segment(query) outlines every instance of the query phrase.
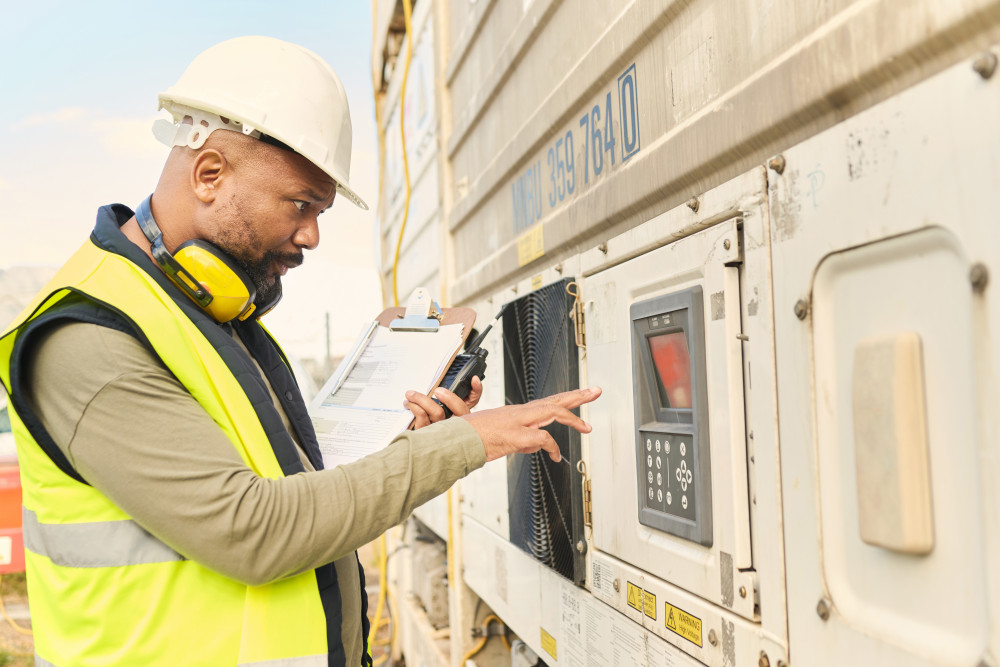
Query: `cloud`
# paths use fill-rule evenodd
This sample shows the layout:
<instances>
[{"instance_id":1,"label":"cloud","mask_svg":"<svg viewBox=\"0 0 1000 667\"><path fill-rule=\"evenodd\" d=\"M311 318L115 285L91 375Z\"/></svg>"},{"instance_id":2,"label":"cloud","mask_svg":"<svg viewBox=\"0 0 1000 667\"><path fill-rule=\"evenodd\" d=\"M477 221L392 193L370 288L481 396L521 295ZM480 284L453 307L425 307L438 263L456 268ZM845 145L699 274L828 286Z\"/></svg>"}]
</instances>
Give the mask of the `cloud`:
<instances>
[{"instance_id":1,"label":"cloud","mask_svg":"<svg viewBox=\"0 0 1000 667\"><path fill-rule=\"evenodd\" d=\"M96 120L91 123L91 127L100 138L103 145L112 155L128 158L133 157L155 157L161 159L165 159L168 152L167 148L158 142L153 135L151 127L158 116L150 116L146 118L129 118L119 117Z\"/></svg>"},{"instance_id":2,"label":"cloud","mask_svg":"<svg viewBox=\"0 0 1000 667\"><path fill-rule=\"evenodd\" d=\"M50 125L57 124L61 125L75 122L87 115L88 111L80 107L65 107L51 112L31 114L13 125L12 129L18 130Z\"/></svg>"}]
</instances>

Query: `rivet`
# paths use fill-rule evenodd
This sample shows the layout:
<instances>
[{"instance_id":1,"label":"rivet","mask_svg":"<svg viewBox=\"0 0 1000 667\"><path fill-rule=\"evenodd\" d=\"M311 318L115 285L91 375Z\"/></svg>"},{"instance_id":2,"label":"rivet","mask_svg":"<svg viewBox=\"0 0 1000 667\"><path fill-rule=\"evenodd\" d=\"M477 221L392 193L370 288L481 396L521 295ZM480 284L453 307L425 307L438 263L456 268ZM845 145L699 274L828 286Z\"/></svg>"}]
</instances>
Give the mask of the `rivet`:
<instances>
[{"instance_id":1,"label":"rivet","mask_svg":"<svg viewBox=\"0 0 1000 667\"><path fill-rule=\"evenodd\" d=\"M554 268L557 273L561 275L562 274L564 269L562 263L558 263Z\"/></svg>"},{"instance_id":2,"label":"rivet","mask_svg":"<svg viewBox=\"0 0 1000 667\"><path fill-rule=\"evenodd\" d=\"M711 629L708 637L709 641L712 646L718 646L718 637L716 631L713 629Z\"/></svg>"},{"instance_id":3,"label":"rivet","mask_svg":"<svg viewBox=\"0 0 1000 667\"><path fill-rule=\"evenodd\" d=\"M779 154L769 160L768 164L769 168L776 172L778 175L782 174L784 170L786 165L786 161L783 155Z\"/></svg>"},{"instance_id":4,"label":"rivet","mask_svg":"<svg viewBox=\"0 0 1000 667\"><path fill-rule=\"evenodd\" d=\"M997 56L991 52L986 52L976 59L973 64L973 70L984 79L990 79L996 70L998 62Z\"/></svg>"},{"instance_id":5,"label":"rivet","mask_svg":"<svg viewBox=\"0 0 1000 667\"><path fill-rule=\"evenodd\" d=\"M795 303L793 311L795 315L798 319L802 320L806 319L809 312L809 306L807 301L800 299Z\"/></svg>"},{"instance_id":6,"label":"rivet","mask_svg":"<svg viewBox=\"0 0 1000 667\"><path fill-rule=\"evenodd\" d=\"M576 550L580 553L582 554L586 552L586 544L585 542L581 540L576 543Z\"/></svg>"},{"instance_id":7,"label":"rivet","mask_svg":"<svg viewBox=\"0 0 1000 667\"><path fill-rule=\"evenodd\" d=\"M608 245L606 242L599 245L598 248L603 254L607 254L608 252Z\"/></svg>"},{"instance_id":8,"label":"rivet","mask_svg":"<svg viewBox=\"0 0 1000 667\"><path fill-rule=\"evenodd\" d=\"M770 667L770 663L769 659L767 655L764 651L761 651L759 656L758 665L760 667Z\"/></svg>"},{"instance_id":9,"label":"rivet","mask_svg":"<svg viewBox=\"0 0 1000 667\"><path fill-rule=\"evenodd\" d=\"M697 197L693 197L687 201L687 205L693 212L697 212L700 207L700 203Z\"/></svg>"},{"instance_id":10,"label":"rivet","mask_svg":"<svg viewBox=\"0 0 1000 667\"><path fill-rule=\"evenodd\" d=\"M729 250L731 247L731 242L729 239L725 239L723 245L725 250Z\"/></svg>"},{"instance_id":11,"label":"rivet","mask_svg":"<svg viewBox=\"0 0 1000 667\"><path fill-rule=\"evenodd\" d=\"M739 594L741 598L746 598L747 594L747 590L745 586L741 586L739 590Z\"/></svg>"},{"instance_id":12,"label":"rivet","mask_svg":"<svg viewBox=\"0 0 1000 667\"><path fill-rule=\"evenodd\" d=\"M779 659L776 663L776 667L787 667L787 663L783 660Z\"/></svg>"},{"instance_id":13,"label":"rivet","mask_svg":"<svg viewBox=\"0 0 1000 667\"><path fill-rule=\"evenodd\" d=\"M616 592L620 592L620 580L616 578L613 582L613 587Z\"/></svg>"},{"instance_id":14,"label":"rivet","mask_svg":"<svg viewBox=\"0 0 1000 667\"><path fill-rule=\"evenodd\" d=\"M818 615L821 619L825 621L829 619L831 611L831 604L829 600L825 598L821 598L817 604L816 611Z\"/></svg>"},{"instance_id":15,"label":"rivet","mask_svg":"<svg viewBox=\"0 0 1000 667\"><path fill-rule=\"evenodd\" d=\"M989 277L989 273L987 267L982 263L976 263L971 267L969 277L973 288L976 293L980 293L984 291L988 283Z\"/></svg>"}]
</instances>

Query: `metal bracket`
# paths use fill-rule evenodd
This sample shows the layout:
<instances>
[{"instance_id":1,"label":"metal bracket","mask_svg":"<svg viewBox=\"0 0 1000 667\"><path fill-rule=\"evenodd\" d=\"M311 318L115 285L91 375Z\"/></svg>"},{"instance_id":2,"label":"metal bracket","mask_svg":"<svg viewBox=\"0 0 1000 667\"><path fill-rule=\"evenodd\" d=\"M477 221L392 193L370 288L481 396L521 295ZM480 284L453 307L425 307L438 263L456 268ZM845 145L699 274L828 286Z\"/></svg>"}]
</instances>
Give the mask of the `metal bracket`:
<instances>
[{"instance_id":1,"label":"metal bracket","mask_svg":"<svg viewBox=\"0 0 1000 667\"><path fill-rule=\"evenodd\" d=\"M414 290L409 299L403 316L399 317L390 324L390 329L394 331L405 331L434 332L438 331L442 317L441 309L431 297L429 291L421 287Z\"/></svg>"},{"instance_id":2,"label":"metal bracket","mask_svg":"<svg viewBox=\"0 0 1000 667\"><path fill-rule=\"evenodd\" d=\"M591 481L587 474L587 470L585 462L581 460L577 464L577 470L583 477L582 487L583 495L584 514L583 518L585 527L593 527L592 512L592 500Z\"/></svg>"},{"instance_id":3,"label":"metal bracket","mask_svg":"<svg viewBox=\"0 0 1000 667\"><path fill-rule=\"evenodd\" d=\"M574 320L575 340L576 345L581 349L586 350L586 341L584 311L584 307L580 287L577 282L571 282L566 287L566 292L574 298L573 308L569 316Z\"/></svg>"}]
</instances>

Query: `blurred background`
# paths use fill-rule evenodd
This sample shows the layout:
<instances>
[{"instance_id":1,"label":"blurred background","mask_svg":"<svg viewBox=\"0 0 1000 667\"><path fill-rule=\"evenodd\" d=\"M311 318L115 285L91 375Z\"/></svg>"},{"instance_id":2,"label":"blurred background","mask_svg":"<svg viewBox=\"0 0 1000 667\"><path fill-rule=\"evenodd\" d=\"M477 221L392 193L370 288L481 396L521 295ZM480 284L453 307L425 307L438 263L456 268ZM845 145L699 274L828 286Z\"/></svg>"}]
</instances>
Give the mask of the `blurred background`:
<instances>
[{"instance_id":1,"label":"blurred background","mask_svg":"<svg viewBox=\"0 0 1000 667\"><path fill-rule=\"evenodd\" d=\"M134 208L155 186L168 149L155 140L150 129L155 119L170 115L157 110L157 94L175 83L189 62L205 48L234 36L260 34L295 42L315 51L335 68L349 93L354 132L351 183L374 210L377 199L377 154L371 76L371 8L367 2L293 0L280 3L257 0L159 3L104 0L84 3L56 2L2 3L0 26L0 313L0 328L5 327L90 233L98 206L118 202ZM289 354L299 358L317 382L322 381L364 326L381 308L374 244L373 211L361 211L341 199L321 219L321 245L306 255L305 263L284 277L284 299L265 321Z\"/></svg>"}]
</instances>

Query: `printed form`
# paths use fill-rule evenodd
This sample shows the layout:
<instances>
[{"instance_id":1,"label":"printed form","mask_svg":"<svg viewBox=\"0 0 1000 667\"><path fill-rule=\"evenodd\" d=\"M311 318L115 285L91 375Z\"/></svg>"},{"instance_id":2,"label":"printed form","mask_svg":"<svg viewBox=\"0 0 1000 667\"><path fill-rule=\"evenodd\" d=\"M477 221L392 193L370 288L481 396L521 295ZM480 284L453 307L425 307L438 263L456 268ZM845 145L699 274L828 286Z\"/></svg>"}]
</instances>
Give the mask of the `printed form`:
<instances>
[{"instance_id":1,"label":"printed form","mask_svg":"<svg viewBox=\"0 0 1000 667\"><path fill-rule=\"evenodd\" d=\"M382 449L411 424L414 415L403 406L406 391L413 390L429 393L462 343L463 324L442 325L436 333L395 331L378 325L370 339L363 335L357 345L368 344L359 355L349 355L314 399L309 410L326 468L352 462Z\"/></svg>"}]
</instances>

